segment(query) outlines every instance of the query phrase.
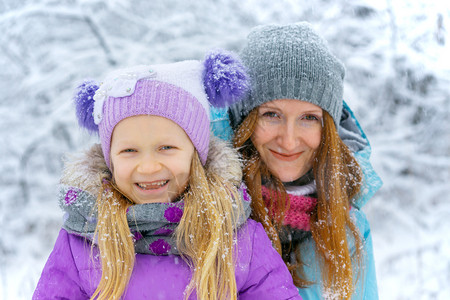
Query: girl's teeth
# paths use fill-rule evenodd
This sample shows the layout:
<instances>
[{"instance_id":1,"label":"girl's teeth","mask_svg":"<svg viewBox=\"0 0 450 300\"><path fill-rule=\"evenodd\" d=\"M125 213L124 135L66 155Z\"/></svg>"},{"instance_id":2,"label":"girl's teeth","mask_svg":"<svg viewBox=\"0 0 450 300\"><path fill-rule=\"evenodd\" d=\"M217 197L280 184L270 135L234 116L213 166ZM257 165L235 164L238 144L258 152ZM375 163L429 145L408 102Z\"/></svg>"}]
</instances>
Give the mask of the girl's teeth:
<instances>
[{"instance_id":1,"label":"girl's teeth","mask_svg":"<svg viewBox=\"0 0 450 300\"><path fill-rule=\"evenodd\" d=\"M136 184L141 188L146 190L149 189L157 189L166 184L167 182L167 180L163 180L165 181L154 182L150 184L146 184L140 183Z\"/></svg>"}]
</instances>

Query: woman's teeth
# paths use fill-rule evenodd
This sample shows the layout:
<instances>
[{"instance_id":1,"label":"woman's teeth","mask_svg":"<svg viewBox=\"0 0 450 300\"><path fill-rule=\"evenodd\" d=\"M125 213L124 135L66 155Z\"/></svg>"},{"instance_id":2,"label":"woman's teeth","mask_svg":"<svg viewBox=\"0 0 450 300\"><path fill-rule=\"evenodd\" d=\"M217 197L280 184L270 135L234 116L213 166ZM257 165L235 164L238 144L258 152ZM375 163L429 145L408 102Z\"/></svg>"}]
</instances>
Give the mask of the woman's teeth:
<instances>
[{"instance_id":1,"label":"woman's teeth","mask_svg":"<svg viewBox=\"0 0 450 300\"><path fill-rule=\"evenodd\" d=\"M161 180L163 181L159 181L150 183L137 183L138 186L142 189L146 190L157 189L165 185L168 181L169 180Z\"/></svg>"}]
</instances>

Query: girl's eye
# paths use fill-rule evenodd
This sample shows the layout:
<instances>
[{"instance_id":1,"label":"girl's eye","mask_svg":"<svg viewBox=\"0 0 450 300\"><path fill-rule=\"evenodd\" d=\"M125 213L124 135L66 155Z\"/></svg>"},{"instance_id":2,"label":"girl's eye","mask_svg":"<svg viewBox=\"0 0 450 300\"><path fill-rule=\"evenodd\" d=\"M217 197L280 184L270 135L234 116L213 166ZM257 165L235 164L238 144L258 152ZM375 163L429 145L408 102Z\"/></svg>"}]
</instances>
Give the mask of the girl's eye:
<instances>
[{"instance_id":1,"label":"girl's eye","mask_svg":"<svg viewBox=\"0 0 450 300\"><path fill-rule=\"evenodd\" d=\"M120 152L126 153L135 152L137 151L133 149L132 149L125 149Z\"/></svg>"},{"instance_id":2,"label":"girl's eye","mask_svg":"<svg viewBox=\"0 0 450 300\"><path fill-rule=\"evenodd\" d=\"M175 147L173 146L166 145L168 146L163 146L162 145L161 150L168 150L175 149Z\"/></svg>"}]
</instances>

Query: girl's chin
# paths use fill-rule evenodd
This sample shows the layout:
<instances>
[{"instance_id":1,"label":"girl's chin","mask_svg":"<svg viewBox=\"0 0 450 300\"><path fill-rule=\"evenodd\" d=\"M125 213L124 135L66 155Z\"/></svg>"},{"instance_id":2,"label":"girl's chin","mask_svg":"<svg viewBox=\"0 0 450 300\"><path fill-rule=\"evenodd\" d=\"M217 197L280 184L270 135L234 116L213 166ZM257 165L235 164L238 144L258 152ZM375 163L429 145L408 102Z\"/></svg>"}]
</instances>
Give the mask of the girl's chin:
<instances>
[{"instance_id":1,"label":"girl's chin","mask_svg":"<svg viewBox=\"0 0 450 300\"><path fill-rule=\"evenodd\" d=\"M139 198L133 199L133 202L137 204L141 204L158 203L167 203L172 202L170 198L164 198L160 197L162 198L147 199Z\"/></svg>"},{"instance_id":2,"label":"girl's chin","mask_svg":"<svg viewBox=\"0 0 450 300\"><path fill-rule=\"evenodd\" d=\"M183 196L179 196L184 194L185 189L181 190L173 191L169 189L164 192L158 195L153 195L153 197L149 195L137 195L133 198L132 199L134 203L138 204L159 203L170 203L179 201L179 199Z\"/></svg>"}]
</instances>

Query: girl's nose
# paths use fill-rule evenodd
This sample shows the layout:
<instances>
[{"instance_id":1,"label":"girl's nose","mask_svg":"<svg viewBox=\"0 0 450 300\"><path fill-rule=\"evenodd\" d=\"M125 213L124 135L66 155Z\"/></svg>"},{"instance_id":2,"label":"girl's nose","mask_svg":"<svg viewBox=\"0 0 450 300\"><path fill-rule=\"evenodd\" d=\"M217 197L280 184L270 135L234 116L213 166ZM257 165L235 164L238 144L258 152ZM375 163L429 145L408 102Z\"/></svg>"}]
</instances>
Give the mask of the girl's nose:
<instances>
[{"instance_id":1,"label":"girl's nose","mask_svg":"<svg viewBox=\"0 0 450 300\"><path fill-rule=\"evenodd\" d=\"M147 174L157 172L161 170L162 169L162 165L161 164L154 155L147 154L149 155L144 155L140 161L137 170L138 172Z\"/></svg>"}]
</instances>

